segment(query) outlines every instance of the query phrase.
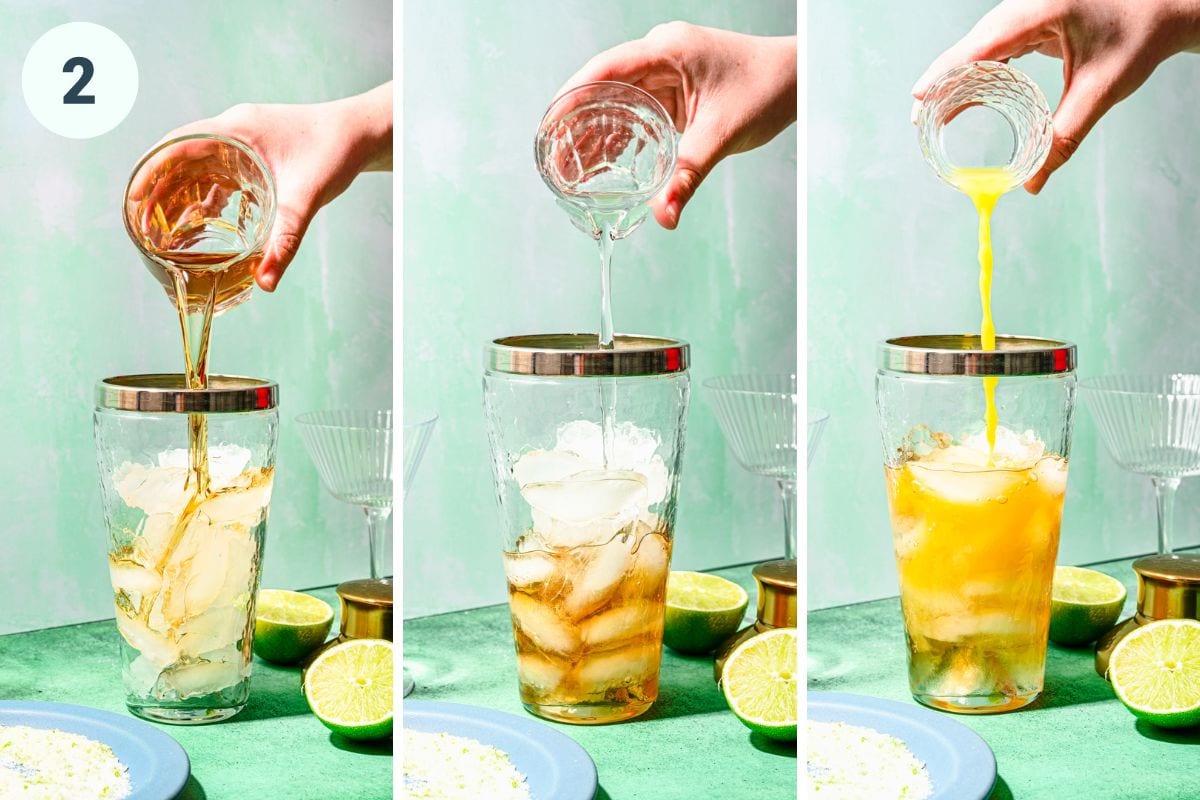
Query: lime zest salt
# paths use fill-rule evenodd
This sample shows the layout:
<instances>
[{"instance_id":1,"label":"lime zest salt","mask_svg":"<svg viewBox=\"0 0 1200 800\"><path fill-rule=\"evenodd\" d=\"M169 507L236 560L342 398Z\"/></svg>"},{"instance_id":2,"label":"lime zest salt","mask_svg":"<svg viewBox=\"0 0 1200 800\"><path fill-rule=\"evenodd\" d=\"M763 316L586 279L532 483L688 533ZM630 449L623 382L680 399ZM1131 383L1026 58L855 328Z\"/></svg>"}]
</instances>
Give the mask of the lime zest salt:
<instances>
[{"instance_id":1,"label":"lime zest salt","mask_svg":"<svg viewBox=\"0 0 1200 800\"><path fill-rule=\"evenodd\" d=\"M19 798L23 800L124 800L132 791L127 769L108 746L82 735L54 729L45 729L22 726L0 726L0 798Z\"/></svg>"},{"instance_id":2,"label":"lime zest salt","mask_svg":"<svg viewBox=\"0 0 1200 800\"><path fill-rule=\"evenodd\" d=\"M840 722L832 723L810 721L807 725L806 777L809 796L825 800L925 800L933 793L928 771L901 740L868 727L855 726Z\"/></svg>"},{"instance_id":3,"label":"lime zest salt","mask_svg":"<svg viewBox=\"0 0 1200 800\"><path fill-rule=\"evenodd\" d=\"M524 775L517 771L505 752L470 738L443 733L428 733L405 729L403 751L404 796L413 800L477 800L482 797L491 800L532 800Z\"/></svg>"}]
</instances>

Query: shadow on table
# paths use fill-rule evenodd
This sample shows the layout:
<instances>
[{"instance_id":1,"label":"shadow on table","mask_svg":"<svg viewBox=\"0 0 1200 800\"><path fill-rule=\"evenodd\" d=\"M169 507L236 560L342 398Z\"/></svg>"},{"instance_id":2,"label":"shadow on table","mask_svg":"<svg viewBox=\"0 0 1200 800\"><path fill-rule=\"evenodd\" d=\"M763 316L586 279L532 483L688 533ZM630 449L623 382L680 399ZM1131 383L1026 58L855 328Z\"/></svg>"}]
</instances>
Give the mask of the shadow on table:
<instances>
[{"instance_id":1,"label":"shadow on table","mask_svg":"<svg viewBox=\"0 0 1200 800\"><path fill-rule=\"evenodd\" d=\"M1014 796L1010 788L1001 776L997 776L996 782L989 797L989 800L1013 800Z\"/></svg>"},{"instance_id":2,"label":"shadow on table","mask_svg":"<svg viewBox=\"0 0 1200 800\"><path fill-rule=\"evenodd\" d=\"M628 724L663 719L728 711L728 706L720 690L712 679L710 672L703 681L693 680L666 686L660 684L659 695L651 709L641 716L624 724Z\"/></svg>"},{"instance_id":3,"label":"shadow on table","mask_svg":"<svg viewBox=\"0 0 1200 800\"><path fill-rule=\"evenodd\" d=\"M270 671L262 669L260 663L255 663L256 672L251 681L250 696L244 709L227 722L234 723L293 716L307 716L312 714L303 695L300 670L275 668Z\"/></svg>"},{"instance_id":4,"label":"shadow on table","mask_svg":"<svg viewBox=\"0 0 1200 800\"><path fill-rule=\"evenodd\" d=\"M1048 649L1047 655L1045 685L1041 697L1027 708L1032 710L1111 701L1116 697L1110 684L1096 673L1094 667L1094 653L1091 647L1071 648L1062 647L1052 644Z\"/></svg>"},{"instance_id":5,"label":"shadow on table","mask_svg":"<svg viewBox=\"0 0 1200 800\"><path fill-rule=\"evenodd\" d=\"M393 756L393 741L391 737L385 739L373 741L359 741L353 740L331 731L329 735L329 742L335 747L344 751L368 755L383 756Z\"/></svg>"},{"instance_id":6,"label":"shadow on table","mask_svg":"<svg viewBox=\"0 0 1200 800\"><path fill-rule=\"evenodd\" d=\"M1200 745L1200 728L1194 727L1186 729L1166 729L1155 726L1142 720L1137 720L1135 726L1136 731L1145 738L1177 744Z\"/></svg>"},{"instance_id":7,"label":"shadow on table","mask_svg":"<svg viewBox=\"0 0 1200 800\"><path fill-rule=\"evenodd\" d=\"M787 742L773 740L756 732L751 732L749 736L750 743L759 751L771 754L796 759L797 745L795 741Z\"/></svg>"},{"instance_id":8,"label":"shadow on table","mask_svg":"<svg viewBox=\"0 0 1200 800\"><path fill-rule=\"evenodd\" d=\"M598 786L596 793L594 795L593 800L611 800L611 796L607 792L602 786Z\"/></svg>"},{"instance_id":9,"label":"shadow on table","mask_svg":"<svg viewBox=\"0 0 1200 800\"><path fill-rule=\"evenodd\" d=\"M207 800L207 795L199 782L195 779L194 775L190 775L181 793L177 795L176 800Z\"/></svg>"}]
</instances>

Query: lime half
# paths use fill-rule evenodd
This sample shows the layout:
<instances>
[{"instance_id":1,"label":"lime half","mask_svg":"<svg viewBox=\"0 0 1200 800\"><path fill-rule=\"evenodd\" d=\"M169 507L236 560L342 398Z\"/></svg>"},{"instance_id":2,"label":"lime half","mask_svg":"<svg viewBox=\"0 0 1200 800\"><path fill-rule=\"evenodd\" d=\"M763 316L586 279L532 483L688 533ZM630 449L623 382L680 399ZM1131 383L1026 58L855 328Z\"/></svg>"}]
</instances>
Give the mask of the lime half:
<instances>
[{"instance_id":1,"label":"lime half","mask_svg":"<svg viewBox=\"0 0 1200 800\"><path fill-rule=\"evenodd\" d=\"M318 598L292 590L262 589L257 592L253 651L262 658L273 663L288 665L296 664L323 644L331 628L333 617L332 607Z\"/></svg>"},{"instance_id":2,"label":"lime half","mask_svg":"<svg viewBox=\"0 0 1200 800\"><path fill-rule=\"evenodd\" d=\"M1200 622L1192 619L1167 619L1153 622L1134 630L1118 643L1111 656L1108 676L1119 699L1137 717L1158 726L1166 728L1188 727L1200 723Z\"/></svg>"},{"instance_id":3,"label":"lime half","mask_svg":"<svg viewBox=\"0 0 1200 800\"><path fill-rule=\"evenodd\" d=\"M721 683L726 701L740 720L752 730L772 739L794 742L797 736L797 658L798 642L796 628L780 628L764 632L745 641L734 650L725 663Z\"/></svg>"},{"instance_id":4,"label":"lime half","mask_svg":"<svg viewBox=\"0 0 1200 800\"><path fill-rule=\"evenodd\" d=\"M738 630L748 604L748 595L739 585L718 576L694 572L672 571L668 577L664 633L664 644L682 653L699 654L710 652Z\"/></svg>"},{"instance_id":5,"label":"lime half","mask_svg":"<svg viewBox=\"0 0 1200 800\"><path fill-rule=\"evenodd\" d=\"M1081 567L1057 566L1054 571L1049 637L1056 644L1067 646L1080 646L1090 644L1116 624L1126 599L1126 589L1119 580L1103 573Z\"/></svg>"},{"instance_id":6,"label":"lime half","mask_svg":"<svg viewBox=\"0 0 1200 800\"><path fill-rule=\"evenodd\" d=\"M337 644L322 652L309 667L304 676L304 694L311 709L328 728L350 739L363 740L383 738L392 734L394 707L393 678L394 649L392 642L378 639L354 639Z\"/></svg>"}]
</instances>

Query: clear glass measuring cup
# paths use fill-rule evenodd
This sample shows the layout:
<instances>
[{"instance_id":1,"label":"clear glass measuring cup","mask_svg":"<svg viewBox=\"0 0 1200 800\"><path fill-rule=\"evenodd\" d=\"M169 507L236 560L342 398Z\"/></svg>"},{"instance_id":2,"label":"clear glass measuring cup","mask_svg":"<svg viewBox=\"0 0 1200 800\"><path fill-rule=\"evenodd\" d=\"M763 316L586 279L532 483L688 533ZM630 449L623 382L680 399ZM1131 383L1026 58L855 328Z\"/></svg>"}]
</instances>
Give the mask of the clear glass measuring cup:
<instances>
[{"instance_id":1,"label":"clear glass measuring cup","mask_svg":"<svg viewBox=\"0 0 1200 800\"><path fill-rule=\"evenodd\" d=\"M962 190L961 181L956 178L965 169L1002 170L1005 174L1004 192L1021 185L1038 171L1049 153L1052 140L1052 115L1042 91L1032 80L1018 69L1000 62L978 61L955 67L942 75L931 85L918 112L916 121L921 149L925 160L939 177L954 188ZM1012 149L1006 161L999 164L958 164L948 154L946 132L951 122L968 109L982 106L998 113L1011 127Z\"/></svg>"},{"instance_id":2,"label":"clear glass measuring cup","mask_svg":"<svg viewBox=\"0 0 1200 800\"><path fill-rule=\"evenodd\" d=\"M535 140L535 156L539 173L579 229L598 240L606 220L613 239L624 238L645 220L648 209L646 203L666 185L676 165L676 136L673 121L660 102L644 90L621 82L593 82L576 87L555 99L542 119Z\"/></svg>"}]
</instances>

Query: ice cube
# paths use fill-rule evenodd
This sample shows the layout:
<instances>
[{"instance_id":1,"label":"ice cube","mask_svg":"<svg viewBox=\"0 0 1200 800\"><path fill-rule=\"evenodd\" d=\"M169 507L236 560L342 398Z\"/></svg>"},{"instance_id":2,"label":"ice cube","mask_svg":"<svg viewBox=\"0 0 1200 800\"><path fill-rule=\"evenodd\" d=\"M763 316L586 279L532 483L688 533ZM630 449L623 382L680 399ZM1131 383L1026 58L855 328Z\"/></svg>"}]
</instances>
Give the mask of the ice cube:
<instances>
[{"instance_id":1,"label":"ice cube","mask_svg":"<svg viewBox=\"0 0 1200 800\"><path fill-rule=\"evenodd\" d=\"M893 516L893 542L896 558L901 561L913 555L920 547L925 535L925 524L923 518L918 516Z\"/></svg>"},{"instance_id":2,"label":"ice cube","mask_svg":"<svg viewBox=\"0 0 1200 800\"><path fill-rule=\"evenodd\" d=\"M530 653L520 653L518 657L518 673L520 682L540 693L551 692L561 685L566 674L566 669L562 666L536 654Z\"/></svg>"},{"instance_id":3,"label":"ice cube","mask_svg":"<svg viewBox=\"0 0 1200 800\"><path fill-rule=\"evenodd\" d=\"M227 605L220 607L214 607L182 624L177 631L177 640L182 656L193 658L205 653L236 645L245 635L248 623L245 606Z\"/></svg>"},{"instance_id":4,"label":"ice cube","mask_svg":"<svg viewBox=\"0 0 1200 800\"><path fill-rule=\"evenodd\" d=\"M565 570L560 570L556 557L543 551L534 550L522 553L505 553L504 560L507 578L512 588L528 592L537 588L536 593L548 600L561 592L566 582Z\"/></svg>"},{"instance_id":5,"label":"ice cube","mask_svg":"<svg viewBox=\"0 0 1200 800\"><path fill-rule=\"evenodd\" d=\"M1012 430L1003 426L997 426L994 449L990 453L985 431L964 438L962 444L933 451L929 456L937 458L940 451L942 459L973 466L983 467L989 465L989 458L994 465L1006 469L1022 469L1032 467L1043 454L1046 446L1031 429L1019 434Z\"/></svg>"},{"instance_id":6,"label":"ice cube","mask_svg":"<svg viewBox=\"0 0 1200 800\"><path fill-rule=\"evenodd\" d=\"M1066 460L1058 457L1045 457L1038 462L1033 473L1042 491L1052 495L1065 495L1067 481L1068 467Z\"/></svg>"},{"instance_id":7,"label":"ice cube","mask_svg":"<svg viewBox=\"0 0 1200 800\"><path fill-rule=\"evenodd\" d=\"M515 593L510 596L510 610L516 627L527 636L539 650L572 657L578 651L580 646L580 633L572 622L561 617L551 608L523 593Z\"/></svg>"},{"instance_id":8,"label":"ice cube","mask_svg":"<svg viewBox=\"0 0 1200 800\"><path fill-rule=\"evenodd\" d=\"M229 605L248 592L253 580L258 543L241 526L216 524L201 509L188 526L186 532L165 566L163 573L164 584L162 614L168 626L178 626L188 619L200 615L213 606Z\"/></svg>"},{"instance_id":9,"label":"ice cube","mask_svg":"<svg viewBox=\"0 0 1200 800\"><path fill-rule=\"evenodd\" d=\"M585 459L573 452L536 450L524 454L513 467L513 477L521 488L533 483L544 483L558 481L599 466L598 462Z\"/></svg>"},{"instance_id":10,"label":"ice cube","mask_svg":"<svg viewBox=\"0 0 1200 800\"><path fill-rule=\"evenodd\" d=\"M580 665L577 671L578 681L585 692L598 693L612 688L642 683L656 675L661 657L661 646L638 644L617 650L609 651L589 657Z\"/></svg>"},{"instance_id":11,"label":"ice cube","mask_svg":"<svg viewBox=\"0 0 1200 800\"><path fill-rule=\"evenodd\" d=\"M208 467L211 487L215 491L234 485L246 470L253 453L247 448L231 444L221 444L208 447ZM186 473L190 471L191 461L189 449L179 448L163 452L158 455L159 467L174 470L182 469Z\"/></svg>"},{"instance_id":12,"label":"ice cube","mask_svg":"<svg viewBox=\"0 0 1200 800\"><path fill-rule=\"evenodd\" d=\"M661 442L659 435L652 430L641 428L627 421L616 425L614 429L614 458L622 467L641 471L639 467L650 464Z\"/></svg>"},{"instance_id":13,"label":"ice cube","mask_svg":"<svg viewBox=\"0 0 1200 800\"><path fill-rule=\"evenodd\" d=\"M580 553L583 562L573 573L563 609L572 620L579 620L595 612L611 600L631 574L635 561L632 549L636 538L630 534L625 534L599 546L587 548Z\"/></svg>"},{"instance_id":14,"label":"ice cube","mask_svg":"<svg viewBox=\"0 0 1200 800\"><path fill-rule=\"evenodd\" d=\"M256 526L263 518L270 501L271 491L271 480L235 490L226 489L203 502L202 511L213 523L237 523L248 528Z\"/></svg>"},{"instance_id":15,"label":"ice cube","mask_svg":"<svg viewBox=\"0 0 1200 800\"><path fill-rule=\"evenodd\" d=\"M642 475L646 482L647 494L642 503L642 509L662 501L666 494L668 474L665 464L657 452L661 442L659 435L652 430L641 428L630 422L626 421L614 425L613 432L612 460L607 467L635 472ZM594 422L580 420L568 423L560 428L557 435L556 450L575 454L594 468L605 467L602 427Z\"/></svg>"},{"instance_id":16,"label":"ice cube","mask_svg":"<svg viewBox=\"0 0 1200 800\"><path fill-rule=\"evenodd\" d=\"M1024 470L990 469L962 470L957 469L927 468L922 461L909 463L913 476L925 490L944 502L959 505L979 505L998 500L1005 500L1028 479Z\"/></svg>"},{"instance_id":17,"label":"ice cube","mask_svg":"<svg viewBox=\"0 0 1200 800\"><path fill-rule=\"evenodd\" d=\"M155 689L159 679L162 667L144 656L138 656L129 664L126 676L126 688L130 693L143 698L150 698L155 693Z\"/></svg>"},{"instance_id":18,"label":"ice cube","mask_svg":"<svg viewBox=\"0 0 1200 800\"><path fill-rule=\"evenodd\" d=\"M557 432L555 451L573 453L593 467L602 467L604 463L603 440L603 429L599 424L586 420L577 420L564 424Z\"/></svg>"},{"instance_id":19,"label":"ice cube","mask_svg":"<svg viewBox=\"0 0 1200 800\"><path fill-rule=\"evenodd\" d=\"M151 515L160 514L178 515L193 495L192 488L187 485L188 471L186 466L175 468L150 467L125 461L113 474L114 488L127 506L140 509Z\"/></svg>"},{"instance_id":20,"label":"ice cube","mask_svg":"<svg viewBox=\"0 0 1200 800\"><path fill-rule=\"evenodd\" d=\"M165 634L152 630L138 618L127 615L118 609L116 620L119 632L128 644L140 654L141 658L154 667L156 673L164 667L179 660L180 654L178 646Z\"/></svg>"},{"instance_id":21,"label":"ice cube","mask_svg":"<svg viewBox=\"0 0 1200 800\"><path fill-rule=\"evenodd\" d=\"M115 561L110 560L109 565L111 582L115 592L123 592L139 599L143 596L153 596L159 591L162 580L161 575L153 569L129 560L122 559Z\"/></svg>"},{"instance_id":22,"label":"ice cube","mask_svg":"<svg viewBox=\"0 0 1200 800\"><path fill-rule=\"evenodd\" d=\"M145 517L139 525L134 544L137 559L143 564L156 565L163 559L174 536L179 519L179 513L162 512Z\"/></svg>"},{"instance_id":23,"label":"ice cube","mask_svg":"<svg viewBox=\"0 0 1200 800\"><path fill-rule=\"evenodd\" d=\"M243 679L240 663L240 651L227 649L209 658L191 663L178 665L165 670L161 675L158 692L163 695L181 700L215 693L234 685Z\"/></svg>"},{"instance_id":24,"label":"ice cube","mask_svg":"<svg viewBox=\"0 0 1200 800\"><path fill-rule=\"evenodd\" d=\"M631 577L634 584L642 596L654 596L662 591L669 571L670 544L662 534L650 532L639 526L640 541L636 549L634 566Z\"/></svg>"},{"instance_id":25,"label":"ice cube","mask_svg":"<svg viewBox=\"0 0 1200 800\"><path fill-rule=\"evenodd\" d=\"M552 519L574 525L579 525L606 518L635 518L647 492L646 479L638 473L625 470L588 470L559 481L529 484L521 488L521 494L529 505Z\"/></svg>"},{"instance_id":26,"label":"ice cube","mask_svg":"<svg viewBox=\"0 0 1200 800\"><path fill-rule=\"evenodd\" d=\"M595 651L613 648L645 633L649 609L644 605L625 605L608 609L585 620L580 627L583 644Z\"/></svg>"}]
</instances>

